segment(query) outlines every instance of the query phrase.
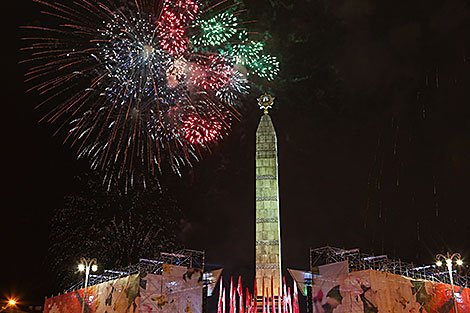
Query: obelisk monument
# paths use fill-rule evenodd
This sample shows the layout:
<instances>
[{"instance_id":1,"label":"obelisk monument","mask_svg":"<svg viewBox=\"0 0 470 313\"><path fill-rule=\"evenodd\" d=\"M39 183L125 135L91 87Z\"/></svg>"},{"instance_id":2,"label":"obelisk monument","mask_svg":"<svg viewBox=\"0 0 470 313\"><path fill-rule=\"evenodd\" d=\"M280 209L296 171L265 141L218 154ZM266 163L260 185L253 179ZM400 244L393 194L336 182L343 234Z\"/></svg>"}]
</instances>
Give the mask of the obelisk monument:
<instances>
[{"instance_id":1,"label":"obelisk monument","mask_svg":"<svg viewBox=\"0 0 470 313\"><path fill-rule=\"evenodd\" d=\"M266 295L266 287L271 294L271 280L272 282L274 295L277 295L278 290L281 286L281 245L278 176L277 143L276 133L271 119L269 115L269 110L272 106L274 98L268 94L263 94L258 100L258 104L264 113L260 120L256 134L256 246L256 276L257 292L258 296ZM265 288L263 291L263 284Z\"/></svg>"}]
</instances>

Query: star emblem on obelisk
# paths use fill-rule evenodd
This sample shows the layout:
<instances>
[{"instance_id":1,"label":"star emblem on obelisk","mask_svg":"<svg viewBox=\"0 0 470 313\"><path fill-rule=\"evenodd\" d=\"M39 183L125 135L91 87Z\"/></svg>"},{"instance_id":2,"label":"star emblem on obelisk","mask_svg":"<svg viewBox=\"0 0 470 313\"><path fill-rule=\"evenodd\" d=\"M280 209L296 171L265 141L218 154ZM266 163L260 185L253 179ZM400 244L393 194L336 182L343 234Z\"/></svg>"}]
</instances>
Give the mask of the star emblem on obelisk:
<instances>
[{"instance_id":1,"label":"star emblem on obelisk","mask_svg":"<svg viewBox=\"0 0 470 313\"><path fill-rule=\"evenodd\" d=\"M275 99L276 98L267 93L264 93L264 94L260 96L257 100L258 100L258 104L260 107L260 109L264 110L264 114L266 115L268 114L268 110L272 108L273 103Z\"/></svg>"}]
</instances>

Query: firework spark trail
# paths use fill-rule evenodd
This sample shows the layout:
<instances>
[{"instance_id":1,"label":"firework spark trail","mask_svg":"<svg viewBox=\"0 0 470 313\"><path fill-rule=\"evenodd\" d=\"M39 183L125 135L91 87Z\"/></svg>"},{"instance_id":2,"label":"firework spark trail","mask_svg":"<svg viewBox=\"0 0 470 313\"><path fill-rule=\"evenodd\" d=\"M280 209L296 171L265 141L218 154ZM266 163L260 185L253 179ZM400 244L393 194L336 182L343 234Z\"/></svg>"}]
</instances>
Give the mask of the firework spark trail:
<instances>
[{"instance_id":1,"label":"firework spark trail","mask_svg":"<svg viewBox=\"0 0 470 313\"><path fill-rule=\"evenodd\" d=\"M41 13L57 21L56 26L27 26L22 28L33 34L22 39L31 44L21 49L30 52L30 57L21 62L30 65L24 81L35 84L27 90L35 90L45 98L37 106L51 105L42 120L60 124L59 130L69 127L66 139L77 148L78 157L89 157L91 169L104 170L107 186L122 179L131 185L149 172L153 175L167 163L176 174L180 172L179 168L198 160L202 152L227 134L233 120L239 118L238 108L242 95L248 92L249 84L246 72L271 80L278 72L278 61L273 57L262 54L263 44L248 40L246 30L241 28L240 3L229 4L224 0L206 8L194 0L166 0L154 2L138 0L126 0L116 3L109 1L87 0L75 1L69 6L57 2L51 3L41 0L32 0L46 8ZM210 16L213 7L221 8L226 5L224 12ZM251 46L257 47L255 54L248 55Z\"/></svg>"}]
</instances>

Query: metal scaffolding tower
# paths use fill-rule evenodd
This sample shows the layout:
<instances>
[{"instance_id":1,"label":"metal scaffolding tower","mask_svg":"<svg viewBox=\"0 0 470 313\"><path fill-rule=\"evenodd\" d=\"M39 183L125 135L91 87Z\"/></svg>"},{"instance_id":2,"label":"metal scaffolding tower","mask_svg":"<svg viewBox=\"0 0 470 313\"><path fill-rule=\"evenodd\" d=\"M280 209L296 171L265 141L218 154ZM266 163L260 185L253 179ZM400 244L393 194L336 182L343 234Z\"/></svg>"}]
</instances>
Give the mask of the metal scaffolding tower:
<instances>
[{"instance_id":1,"label":"metal scaffolding tower","mask_svg":"<svg viewBox=\"0 0 470 313\"><path fill-rule=\"evenodd\" d=\"M310 266L312 270L316 266L344 261L348 261L349 272L371 269L373 270L386 272L412 278L432 281L442 283L450 284L449 275L445 269L437 267L435 264L427 265L418 265L411 263L391 259L386 255L370 255L363 253L358 249L347 250L328 246L319 248L310 248ZM454 270L454 284L463 287L469 287L470 278L466 275L460 275Z\"/></svg>"}]
</instances>

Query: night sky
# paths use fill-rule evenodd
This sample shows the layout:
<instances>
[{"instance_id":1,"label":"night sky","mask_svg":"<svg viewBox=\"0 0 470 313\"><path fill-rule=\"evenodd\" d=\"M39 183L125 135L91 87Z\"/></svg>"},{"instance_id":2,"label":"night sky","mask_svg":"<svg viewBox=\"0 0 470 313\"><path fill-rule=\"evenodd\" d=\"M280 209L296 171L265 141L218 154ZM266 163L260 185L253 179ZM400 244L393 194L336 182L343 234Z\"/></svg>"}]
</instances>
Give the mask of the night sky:
<instances>
[{"instance_id":1,"label":"night sky","mask_svg":"<svg viewBox=\"0 0 470 313\"><path fill-rule=\"evenodd\" d=\"M283 267L308 269L309 248L327 245L348 248L359 248L366 253L387 254L391 257L421 264L433 262L435 254L446 251L460 252L470 263L470 216L468 202L470 190L470 5L465 0L430 1L314 0L247 0L247 4L259 30L269 30L268 51L281 59L281 76L275 81L263 85L277 97L271 115L278 135ZM2 296L16 295L26 303L41 304L45 296L61 291L48 267L49 225L52 211L64 205L64 196L78 192L77 177L88 171L87 161L76 159L73 148L62 144L64 135L53 136L55 126L37 122L44 112L32 110L38 101L35 92L24 94L28 86L23 82L24 66L17 64L25 55L20 52L22 32L18 26L37 23L39 7L29 0L1 1L2 22L2 109L3 169L2 208L0 234L2 239L0 292ZM169 172L161 178L161 183L178 203L186 218L182 237L187 248L205 250L207 263L221 265L233 271L248 272L254 268L254 144L256 127L261 114L255 99L261 92L254 88L244 104L242 120L233 126L232 133L191 169L184 169L182 179Z\"/></svg>"}]
</instances>

